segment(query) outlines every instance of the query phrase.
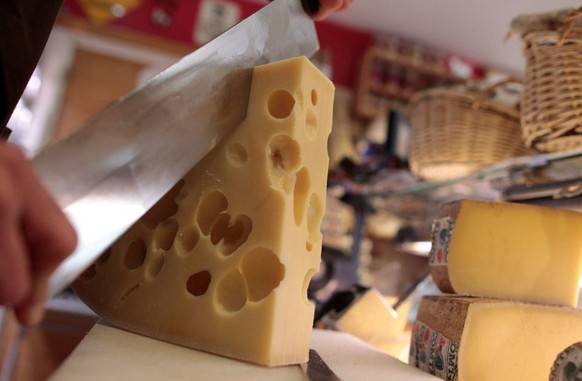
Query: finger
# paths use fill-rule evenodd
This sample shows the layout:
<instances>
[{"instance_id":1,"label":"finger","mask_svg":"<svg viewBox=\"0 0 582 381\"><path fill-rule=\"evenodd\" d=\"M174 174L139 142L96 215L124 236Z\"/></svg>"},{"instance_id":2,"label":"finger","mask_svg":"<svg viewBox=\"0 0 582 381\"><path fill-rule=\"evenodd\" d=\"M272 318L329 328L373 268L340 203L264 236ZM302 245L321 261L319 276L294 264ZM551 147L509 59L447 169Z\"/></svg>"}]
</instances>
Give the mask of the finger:
<instances>
[{"instance_id":1,"label":"finger","mask_svg":"<svg viewBox=\"0 0 582 381\"><path fill-rule=\"evenodd\" d=\"M41 184L31 164L17 148L5 146L2 149L2 162L8 164L12 174L12 181L17 192L13 191L13 195L17 195L17 200L15 204L20 206L18 210L17 223L12 223L21 229L13 235L24 241L23 248L24 253L19 256L28 260L27 269L20 272L28 274L30 278L28 291L24 298L13 305L17 316L23 324L33 324L39 321L43 313L47 290L47 284L49 275L64 258L71 253L76 244L76 236L73 229L57 205Z\"/></svg>"},{"instance_id":2,"label":"finger","mask_svg":"<svg viewBox=\"0 0 582 381\"><path fill-rule=\"evenodd\" d=\"M52 272L47 270L40 273L35 274L32 284L31 291L28 295L27 299L20 303L14 306L14 311L18 320L24 325L29 326L39 323L43 318L45 311L45 303L47 299L48 289L48 283L49 277Z\"/></svg>"},{"instance_id":3,"label":"finger","mask_svg":"<svg viewBox=\"0 0 582 381\"><path fill-rule=\"evenodd\" d=\"M43 187L35 173L31 170L25 173L21 178L21 184L24 190L24 194L27 199L35 200L34 203L26 203L22 213L22 221L23 231L31 259L32 285L31 291L26 299L14 308L18 318L24 325L30 325L38 323L44 315L44 304L47 298L49 276L55 269L74 249L76 245L76 233L56 203ZM43 210L42 216L38 215L38 210Z\"/></svg>"},{"instance_id":4,"label":"finger","mask_svg":"<svg viewBox=\"0 0 582 381\"><path fill-rule=\"evenodd\" d=\"M27 250L22 238L22 233L20 229L19 216L19 208L17 202L14 198L14 193L12 181L3 167L0 167L0 206L0 305L11 304L17 304L23 301L30 290L31 277L27 255Z\"/></svg>"},{"instance_id":5,"label":"finger","mask_svg":"<svg viewBox=\"0 0 582 381\"><path fill-rule=\"evenodd\" d=\"M351 4L353 0L344 0L340 6L340 7L335 10L337 11L343 11L347 9Z\"/></svg>"},{"instance_id":6,"label":"finger","mask_svg":"<svg viewBox=\"0 0 582 381\"><path fill-rule=\"evenodd\" d=\"M313 16L313 20L320 21L328 17L332 13L340 9L344 4L344 0L327 0L325 1L320 1L320 8L316 15Z\"/></svg>"},{"instance_id":7,"label":"finger","mask_svg":"<svg viewBox=\"0 0 582 381\"><path fill-rule=\"evenodd\" d=\"M16 170L19 176L23 206L22 211L22 227L35 272L42 271L46 268L54 268L73 251L76 246L76 234L70 223L54 200L41 183L36 174L33 167L26 161L20 161L17 165L22 167Z\"/></svg>"}]
</instances>

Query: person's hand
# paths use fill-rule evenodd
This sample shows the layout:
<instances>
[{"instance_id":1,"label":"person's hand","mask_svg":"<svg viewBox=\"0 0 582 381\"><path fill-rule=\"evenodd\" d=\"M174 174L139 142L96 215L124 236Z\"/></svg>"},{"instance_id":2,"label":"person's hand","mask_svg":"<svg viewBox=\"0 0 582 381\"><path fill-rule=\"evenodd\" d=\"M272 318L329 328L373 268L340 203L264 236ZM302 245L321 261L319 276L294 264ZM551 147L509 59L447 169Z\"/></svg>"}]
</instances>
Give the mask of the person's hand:
<instances>
[{"instance_id":1,"label":"person's hand","mask_svg":"<svg viewBox=\"0 0 582 381\"><path fill-rule=\"evenodd\" d=\"M0 305L11 305L21 323L28 325L37 323L42 319L47 288L48 277L61 261L73 251L76 245L76 234L66 218L39 181L31 163L15 145L0 143Z\"/></svg>"},{"instance_id":2,"label":"person's hand","mask_svg":"<svg viewBox=\"0 0 582 381\"><path fill-rule=\"evenodd\" d=\"M324 19L330 15L331 13L336 12L342 11L348 8L348 7L352 2L352 0L320 0L320 10L312 17L316 20L320 20Z\"/></svg>"}]
</instances>

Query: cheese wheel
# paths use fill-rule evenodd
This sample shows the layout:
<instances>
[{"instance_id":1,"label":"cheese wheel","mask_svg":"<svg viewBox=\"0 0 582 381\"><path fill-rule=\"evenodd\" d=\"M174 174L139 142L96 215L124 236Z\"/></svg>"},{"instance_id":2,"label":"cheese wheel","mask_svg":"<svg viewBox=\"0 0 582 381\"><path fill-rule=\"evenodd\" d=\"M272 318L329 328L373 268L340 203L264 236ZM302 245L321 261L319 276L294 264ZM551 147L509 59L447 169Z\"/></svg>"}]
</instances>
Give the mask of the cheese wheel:
<instances>
[{"instance_id":1,"label":"cheese wheel","mask_svg":"<svg viewBox=\"0 0 582 381\"><path fill-rule=\"evenodd\" d=\"M582 267L582 214L566 210L514 203L461 200L441 206L439 217L433 224L433 242L429 260L432 276L440 290L446 293L455 293L463 295L503 298L540 303L577 306L580 274Z\"/></svg>"},{"instance_id":2,"label":"cheese wheel","mask_svg":"<svg viewBox=\"0 0 582 381\"><path fill-rule=\"evenodd\" d=\"M570 344L582 339L582 311L564 306L548 306L503 300L454 296L427 296L422 299L412 333L409 363L429 373L448 381L547 381L557 353Z\"/></svg>"},{"instance_id":3,"label":"cheese wheel","mask_svg":"<svg viewBox=\"0 0 582 381\"><path fill-rule=\"evenodd\" d=\"M334 86L305 56L255 67L246 120L195 167L154 207L104 254L74 285L74 289L84 302L113 325L144 335L189 347L269 366L306 362L315 307L307 298L307 288L311 278L319 269L322 237L319 228L324 213L328 167L327 140L330 134Z\"/></svg>"}]
</instances>

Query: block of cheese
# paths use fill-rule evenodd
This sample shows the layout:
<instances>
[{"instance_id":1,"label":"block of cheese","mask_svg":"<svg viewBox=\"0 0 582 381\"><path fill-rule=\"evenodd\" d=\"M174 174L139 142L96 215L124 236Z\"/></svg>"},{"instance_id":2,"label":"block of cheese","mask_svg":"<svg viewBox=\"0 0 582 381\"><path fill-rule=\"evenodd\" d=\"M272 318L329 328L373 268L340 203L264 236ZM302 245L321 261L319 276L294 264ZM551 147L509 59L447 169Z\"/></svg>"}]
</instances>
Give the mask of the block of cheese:
<instances>
[{"instance_id":1,"label":"block of cheese","mask_svg":"<svg viewBox=\"0 0 582 381\"><path fill-rule=\"evenodd\" d=\"M450 381L547 381L557 353L572 343L582 339L582 311L567 306L549 306L504 300L455 296L427 296L422 299L412 333L409 363L429 373Z\"/></svg>"},{"instance_id":2,"label":"block of cheese","mask_svg":"<svg viewBox=\"0 0 582 381\"><path fill-rule=\"evenodd\" d=\"M549 381L573 381L582 380L582 342L578 342L569 346L558 354L551 369L550 374Z\"/></svg>"},{"instance_id":3,"label":"block of cheese","mask_svg":"<svg viewBox=\"0 0 582 381\"><path fill-rule=\"evenodd\" d=\"M324 213L328 164L326 144L330 132L334 86L305 56L256 67L254 71L247 116L244 122L195 167L157 204L76 281L74 289L83 301L97 313L114 325L144 335L189 347L269 366L303 362L307 360L315 306L307 299L307 285L319 268L322 238L320 224Z\"/></svg>"},{"instance_id":4,"label":"block of cheese","mask_svg":"<svg viewBox=\"0 0 582 381\"><path fill-rule=\"evenodd\" d=\"M388 303L387 299L375 288L370 288L358 298L337 317L335 323L335 329L340 331L349 333L365 341L374 345L377 341L385 340L403 330L402 323L399 319L399 315Z\"/></svg>"},{"instance_id":5,"label":"block of cheese","mask_svg":"<svg viewBox=\"0 0 582 381\"><path fill-rule=\"evenodd\" d=\"M409 333L407 329L411 303L403 303L396 311L392 306L396 298L383 296L377 288L370 288L358 297L345 309L338 313L329 313L323 319L331 328L347 333L368 343L380 350L405 362L408 358L409 346Z\"/></svg>"},{"instance_id":6,"label":"block of cheese","mask_svg":"<svg viewBox=\"0 0 582 381\"><path fill-rule=\"evenodd\" d=\"M433 242L429 259L432 277L441 291L466 295L503 298L542 303L576 306L579 292L578 284L582 265L582 214L566 210L516 203L461 200L442 205L438 216L433 225Z\"/></svg>"}]
</instances>

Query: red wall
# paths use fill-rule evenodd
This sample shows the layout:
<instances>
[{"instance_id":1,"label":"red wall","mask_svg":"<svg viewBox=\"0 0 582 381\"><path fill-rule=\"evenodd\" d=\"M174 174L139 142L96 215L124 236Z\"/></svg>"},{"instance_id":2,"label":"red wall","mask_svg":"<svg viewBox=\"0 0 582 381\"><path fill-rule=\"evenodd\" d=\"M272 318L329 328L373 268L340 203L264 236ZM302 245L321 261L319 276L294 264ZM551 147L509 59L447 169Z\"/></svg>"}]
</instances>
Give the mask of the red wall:
<instances>
[{"instance_id":1,"label":"red wall","mask_svg":"<svg viewBox=\"0 0 582 381\"><path fill-rule=\"evenodd\" d=\"M199 7L201 0L141 0L136 8L128 12L122 18L112 19L107 25L132 29L146 34L150 34L189 44L194 45L193 36L194 25L197 19ZM357 78L357 74L361 58L364 52L373 42L374 38L371 33L335 24L327 21L323 21L316 24L322 50L327 50L331 53L332 67L332 79L337 86L353 87ZM83 8L79 0L64 0L63 13L90 20ZM168 25L163 27L151 21L152 12L156 6L166 8L173 16L172 22ZM244 0L235 0L241 7L242 18L245 18L261 8L262 5Z\"/></svg>"}]
</instances>

